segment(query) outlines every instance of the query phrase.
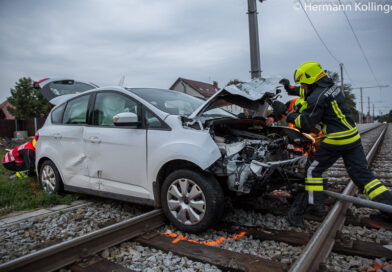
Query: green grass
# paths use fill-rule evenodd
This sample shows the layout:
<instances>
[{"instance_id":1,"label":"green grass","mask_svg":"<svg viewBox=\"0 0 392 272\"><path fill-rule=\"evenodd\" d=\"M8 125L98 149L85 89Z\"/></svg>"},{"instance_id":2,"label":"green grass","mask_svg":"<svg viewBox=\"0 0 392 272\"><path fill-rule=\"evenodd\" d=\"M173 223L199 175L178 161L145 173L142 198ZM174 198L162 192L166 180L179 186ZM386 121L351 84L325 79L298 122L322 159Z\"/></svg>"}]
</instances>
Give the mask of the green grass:
<instances>
[{"instance_id":1,"label":"green grass","mask_svg":"<svg viewBox=\"0 0 392 272\"><path fill-rule=\"evenodd\" d=\"M0 216L16 211L33 209L43 207L48 207L60 204L69 204L73 201L78 199L79 195L75 194L51 195L43 191L36 177L31 177L24 179L17 179L19 178L10 179L9 176L12 172L7 170L1 166L0 169ZM5 153L4 149L0 148L0 158L2 158Z\"/></svg>"}]
</instances>

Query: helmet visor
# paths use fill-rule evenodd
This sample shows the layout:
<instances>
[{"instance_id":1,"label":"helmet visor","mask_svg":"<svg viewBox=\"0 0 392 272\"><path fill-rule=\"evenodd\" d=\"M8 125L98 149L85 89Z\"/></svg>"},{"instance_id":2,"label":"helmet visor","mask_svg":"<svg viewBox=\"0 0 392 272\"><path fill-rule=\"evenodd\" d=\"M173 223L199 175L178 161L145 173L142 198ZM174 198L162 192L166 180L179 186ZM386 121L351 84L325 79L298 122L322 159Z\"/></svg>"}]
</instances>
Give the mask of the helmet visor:
<instances>
[{"instance_id":1,"label":"helmet visor","mask_svg":"<svg viewBox=\"0 0 392 272\"><path fill-rule=\"evenodd\" d=\"M294 81L296 84L300 83L300 80L303 74L301 74L297 75L298 68L296 71L295 69L294 76Z\"/></svg>"}]
</instances>

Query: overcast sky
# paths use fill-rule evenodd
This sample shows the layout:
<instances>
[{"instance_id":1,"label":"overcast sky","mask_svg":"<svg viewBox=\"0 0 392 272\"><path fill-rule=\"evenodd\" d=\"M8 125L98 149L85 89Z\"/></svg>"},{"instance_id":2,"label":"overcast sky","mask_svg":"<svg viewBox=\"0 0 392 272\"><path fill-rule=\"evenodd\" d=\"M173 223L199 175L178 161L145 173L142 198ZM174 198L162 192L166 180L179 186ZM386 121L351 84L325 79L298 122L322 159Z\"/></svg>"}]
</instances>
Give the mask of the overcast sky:
<instances>
[{"instance_id":1,"label":"overcast sky","mask_svg":"<svg viewBox=\"0 0 392 272\"><path fill-rule=\"evenodd\" d=\"M247 0L151 0L147 1L137 0L38 0L30 1L0 0L0 102L10 95L10 90L21 77L30 77L37 80L47 77L70 77L93 82L101 86L118 84L121 77L125 75L125 85L131 87L151 87L168 88L179 77L208 82L215 80L222 86L232 79L250 80L250 64L247 7ZM319 61L326 70L338 71L339 66L321 44L302 11L293 0L268 0L263 3L258 3L261 62L263 76L278 76L287 77L292 81L293 73L297 66L306 61ZM308 13L319 32L334 55L344 63L354 86L372 86L377 84L369 70L346 20L342 12L326 11L312 11L308 9ZM347 13L380 84L392 84L392 12L353 10ZM367 112L367 97L371 96L371 103L375 103L376 113L392 110L392 87L381 90L375 89L364 90L364 106ZM355 94L359 99L359 90ZM328 3L338 3L332 0Z\"/></svg>"}]
</instances>

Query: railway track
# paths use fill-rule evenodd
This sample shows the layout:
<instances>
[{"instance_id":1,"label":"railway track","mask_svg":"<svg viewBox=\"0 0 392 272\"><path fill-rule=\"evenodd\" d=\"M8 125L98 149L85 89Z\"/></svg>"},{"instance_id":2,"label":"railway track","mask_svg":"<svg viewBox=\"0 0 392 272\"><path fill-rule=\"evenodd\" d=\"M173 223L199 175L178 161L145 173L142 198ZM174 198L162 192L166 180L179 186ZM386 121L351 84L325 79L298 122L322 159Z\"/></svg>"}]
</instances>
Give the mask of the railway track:
<instances>
[{"instance_id":1,"label":"railway track","mask_svg":"<svg viewBox=\"0 0 392 272\"><path fill-rule=\"evenodd\" d=\"M227 271L314 271L318 270L335 271L330 252L334 252L334 257L353 255L368 259L371 265L376 258L383 265L392 260L392 251L384 246L392 241L392 224L374 221L367 216L370 210L356 207L340 201L327 200L330 204L329 214L324 218L306 217L307 230L303 231L289 226L283 217L288 208L281 200L276 200L280 208L267 206L254 207L251 211L237 210L213 230L198 235L179 232L167 224L161 210L155 210L109 226L74 239L66 241L0 265L0 271L53 271L66 267L71 271L139 271L143 270L158 271L163 267L168 271L178 270L201 271L216 271L220 269ZM386 145L392 146L392 127L386 132L386 126L371 129L366 133L361 131L364 148L368 151L368 160L374 157L377 147L371 148L374 138L378 139L377 143L381 145L382 137L386 133L390 143ZM345 176L342 162L338 161L331 169L330 180L334 190L345 189L346 193L357 194ZM377 239L355 239L347 234L346 228L370 229L374 233L382 233ZM376 167L384 177L391 166L392 158L390 157L389 166ZM383 149L384 154L379 158L385 161L385 156L389 156L387 150ZM142 266L138 260L144 257L145 261ZM392 186L391 176L387 182ZM161 263L160 267L154 264Z\"/></svg>"}]
</instances>

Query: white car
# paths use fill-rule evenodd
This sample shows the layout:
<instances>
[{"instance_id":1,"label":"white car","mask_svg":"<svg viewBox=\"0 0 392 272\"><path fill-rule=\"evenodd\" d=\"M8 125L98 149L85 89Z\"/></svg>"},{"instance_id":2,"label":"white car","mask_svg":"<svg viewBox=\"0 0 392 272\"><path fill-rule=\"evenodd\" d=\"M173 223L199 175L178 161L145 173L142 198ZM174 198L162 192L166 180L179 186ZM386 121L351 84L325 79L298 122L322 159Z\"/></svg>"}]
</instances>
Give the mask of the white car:
<instances>
[{"instance_id":1,"label":"white car","mask_svg":"<svg viewBox=\"0 0 392 272\"><path fill-rule=\"evenodd\" d=\"M266 94L261 93L259 98L252 97L236 86L230 86L220 91L207 101L202 100L176 91L155 89L130 89L119 87L108 87L89 90L80 94L55 97L56 103L39 133L36 156L36 165L40 182L46 191L53 194L63 190L90 194L161 207L172 224L186 232L199 232L218 222L223 210L225 196L260 194L284 186L285 182L271 182L284 171L288 175L293 172L292 178L298 178L298 169L303 168L306 158L293 149L300 146L304 148L312 141L295 130L284 127L264 128L264 116L268 107ZM242 116L253 114L243 119L227 111L233 105L243 111Z\"/></svg>"}]
</instances>

